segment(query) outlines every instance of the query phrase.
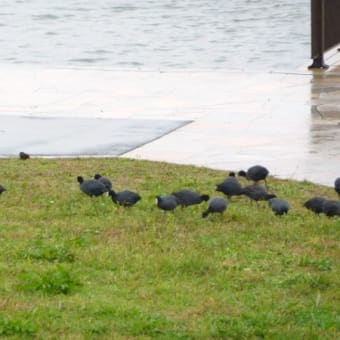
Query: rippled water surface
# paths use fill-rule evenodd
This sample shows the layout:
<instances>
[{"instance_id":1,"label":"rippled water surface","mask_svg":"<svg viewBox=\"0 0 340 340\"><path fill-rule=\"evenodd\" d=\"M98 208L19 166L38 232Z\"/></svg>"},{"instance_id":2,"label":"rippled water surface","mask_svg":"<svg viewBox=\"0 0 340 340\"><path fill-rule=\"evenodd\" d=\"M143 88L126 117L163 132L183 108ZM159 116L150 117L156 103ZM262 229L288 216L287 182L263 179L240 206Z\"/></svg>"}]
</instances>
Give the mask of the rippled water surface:
<instances>
[{"instance_id":1,"label":"rippled water surface","mask_svg":"<svg viewBox=\"0 0 340 340\"><path fill-rule=\"evenodd\" d=\"M0 15L0 63L38 64L52 66L91 66L150 70L161 69L224 69L267 70L276 69L289 70L294 69L307 61L310 55L309 41L310 27L309 0L108 0L1 0Z\"/></svg>"}]
</instances>

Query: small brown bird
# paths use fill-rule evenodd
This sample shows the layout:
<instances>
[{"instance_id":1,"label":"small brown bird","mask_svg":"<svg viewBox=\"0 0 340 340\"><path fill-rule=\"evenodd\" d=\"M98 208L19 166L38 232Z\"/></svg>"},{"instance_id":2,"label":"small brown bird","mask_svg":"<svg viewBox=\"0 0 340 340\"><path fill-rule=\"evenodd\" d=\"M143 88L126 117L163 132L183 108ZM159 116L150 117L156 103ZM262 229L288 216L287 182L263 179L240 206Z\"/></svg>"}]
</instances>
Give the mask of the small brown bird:
<instances>
[{"instance_id":1,"label":"small brown bird","mask_svg":"<svg viewBox=\"0 0 340 340\"><path fill-rule=\"evenodd\" d=\"M30 157L30 155L24 152L20 152L19 154L19 158L23 160L29 159Z\"/></svg>"}]
</instances>

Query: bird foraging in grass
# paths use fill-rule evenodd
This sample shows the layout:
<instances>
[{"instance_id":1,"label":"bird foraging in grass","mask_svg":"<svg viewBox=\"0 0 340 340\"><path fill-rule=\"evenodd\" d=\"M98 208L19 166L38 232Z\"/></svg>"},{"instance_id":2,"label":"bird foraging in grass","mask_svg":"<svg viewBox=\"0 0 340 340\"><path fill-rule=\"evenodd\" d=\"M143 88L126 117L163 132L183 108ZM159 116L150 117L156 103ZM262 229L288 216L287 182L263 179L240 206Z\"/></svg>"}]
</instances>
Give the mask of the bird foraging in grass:
<instances>
[{"instance_id":1,"label":"bird foraging in grass","mask_svg":"<svg viewBox=\"0 0 340 340\"><path fill-rule=\"evenodd\" d=\"M303 204L304 206L305 207L310 210L317 214L323 213L323 208L324 202L327 200L324 198L318 197L314 197L308 200Z\"/></svg>"},{"instance_id":2,"label":"bird foraging in grass","mask_svg":"<svg viewBox=\"0 0 340 340\"><path fill-rule=\"evenodd\" d=\"M177 197L173 195L165 195L161 196L157 195L156 197L157 207L164 211L173 211L180 203Z\"/></svg>"},{"instance_id":3,"label":"bird foraging in grass","mask_svg":"<svg viewBox=\"0 0 340 340\"><path fill-rule=\"evenodd\" d=\"M340 199L340 177L336 179L334 183L334 188L337 193Z\"/></svg>"},{"instance_id":4,"label":"bird foraging in grass","mask_svg":"<svg viewBox=\"0 0 340 340\"><path fill-rule=\"evenodd\" d=\"M129 207L135 205L141 198L141 196L137 193L127 190L122 191L117 193L113 190L109 190L109 195L114 203L115 203L122 206Z\"/></svg>"},{"instance_id":5,"label":"bird foraging in grass","mask_svg":"<svg viewBox=\"0 0 340 340\"><path fill-rule=\"evenodd\" d=\"M193 205L199 204L204 201L208 201L210 197L206 194L201 195L195 191L186 189L181 190L176 192L173 192L172 195L176 197L179 203L182 207L187 207Z\"/></svg>"},{"instance_id":6,"label":"bird foraging in grass","mask_svg":"<svg viewBox=\"0 0 340 340\"><path fill-rule=\"evenodd\" d=\"M106 177L101 176L100 174L96 174L94 175L94 179L95 179L104 184L108 190L111 190L112 188L112 183L110 179Z\"/></svg>"},{"instance_id":7,"label":"bird foraging in grass","mask_svg":"<svg viewBox=\"0 0 340 340\"><path fill-rule=\"evenodd\" d=\"M85 179L81 176L76 177L80 187L81 191L90 196L99 196L103 194L108 191L108 190L104 184L95 179L83 180Z\"/></svg>"},{"instance_id":8,"label":"bird foraging in grass","mask_svg":"<svg viewBox=\"0 0 340 340\"><path fill-rule=\"evenodd\" d=\"M266 201L272 198L274 198L277 196L273 194L269 194L266 189L262 186L256 183L252 184L243 188L243 195L244 195L257 202L258 201L264 200Z\"/></svg>"},{"instance_id":9,"label":"bird foraging in grass","mask_svg":"<svg viewBox=\"0 0 340 340\"><path fill-rule=\"evenodd\" d=\"M325 200L323 203L323 212L326 216L331 217L336 216L340 216L340 203L339 201L331 200Z\"/></svg>"},{"instance_id":10,"label":"bird foraging in grass","mask_svg":"<svg viewBox=\"0 0 340 340\"><path fill-rule=\"evenodd\" d=\"M221 192L227 195L228 199L231 199L232 196L237 196L242 194L243 190L241 185L235 176L235 172L230 172L228 178L227 178L221 183L216 185L216 191Z\"/></svg>"},{"instance_id":11,"label":"bird foraging in grass","mask_svg":"<svg viewBox=\"0 0 340 340\"><path fill-rule=\"evenodd\" d=\"M256 165L251 167L246 171L243 170L239 171L238 175L242 177L245 177L246 179L254 181L256 183L264 179L265 185L268 188L266 179L269 173L268 169L263 166L259 165Z\"/></svg>"},{"instance_id":12,"label":"bird foraging in grass","mask_svg":"<svg viewBox=\"0 0 340 340\"><path fill-rule=\"evenodd\" d=\"M26 160L30 158L30 155L24 152L19 152L19 158L23 160Z\"/></svg>"},{"instance_id":13,"label":"bird foraging in grass","mask_svg":"<svg viewBox=\"0 0 340 340\"><path fill-rule=\"evenodd\" d=\"M287 214L289 210L290 207L288 202L285 200L278 198L275 197L268 200L268 203L271 209L274 213L276 215L280 215Z\"/></svg>"},{"instance_id":14,"label":"bird foraging in grass","mask_svg":"<svg viewBox=\"0 0 340 340\"><path fill-rule=\"evenodd\" d=\"M202 217L205 218L210 214L213 213L218 213L223 214L223 213L227 208L227 201L222 198L218 197L214 197L209 203L208 209L202 213Z\"/></svg>"},{"instance_id":15,"label":"bird foraging in grass","mask_svg":"<svg viewBox=\"0 0 340 340\"><path fill-rule=\"evenodd\" d=\"M7 190L3 185L0 185L0 195Z\"/></svg>"}]
</instances>

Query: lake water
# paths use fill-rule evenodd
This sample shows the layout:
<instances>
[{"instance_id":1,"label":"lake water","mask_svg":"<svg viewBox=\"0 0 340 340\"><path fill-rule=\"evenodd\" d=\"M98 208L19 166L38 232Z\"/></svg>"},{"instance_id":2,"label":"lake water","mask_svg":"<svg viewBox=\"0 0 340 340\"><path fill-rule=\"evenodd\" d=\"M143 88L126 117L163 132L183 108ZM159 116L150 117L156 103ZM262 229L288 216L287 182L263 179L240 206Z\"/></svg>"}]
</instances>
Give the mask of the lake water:
<instances>
[{"instance_id":1,"label":"lake water","mask_svg":"<svg viewBox=\"0 0 340 340\"><path fill-rule=\"evenodd\" d=\"M310 56L310 0L108 0L1 0L0 15L0 64L35 64L52 67L67 67L74 66L103 68L152 70L187 69L292 70L307 62Z\"/></svg>"}]
</instances>

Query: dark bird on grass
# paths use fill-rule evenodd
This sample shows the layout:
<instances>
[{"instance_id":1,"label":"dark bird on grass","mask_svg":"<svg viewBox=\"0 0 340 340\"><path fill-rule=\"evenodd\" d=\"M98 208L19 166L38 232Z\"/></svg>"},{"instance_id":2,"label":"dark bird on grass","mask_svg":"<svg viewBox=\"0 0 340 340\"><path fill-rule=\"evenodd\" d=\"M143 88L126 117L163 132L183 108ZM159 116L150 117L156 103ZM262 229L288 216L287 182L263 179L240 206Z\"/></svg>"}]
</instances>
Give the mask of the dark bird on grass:
<instances>
[{"instance_id":1,"label":"dark bird on grass","mask_svg":"<svg viewBox=\"0 0 340 340\"><path fill-rule=\"evenodd\" d=\"M7 190L6 189L3 185L0 185L0 195Z\"/></svg>"},{"instance_id":2,"label":"dark bird on grass","mask_svg":"<svg viewBox=\"0 0 340 340\"><path fill-rule=\"evenodd\" d=\"M286 200L274 197L268 200L268 203L271 209L274 213L276 215L280 215L287 214L290 207L288 202Z\"/></svg>"},{"instance_id":3,"label":"dark bird on grass","mask_svg":"<svg viewBox=\"0 0 340 340\"><path fill-rule=\"evenodd\" d=\"M340 216L340 203L339 201L331 200L325 200L323 204L323 213L328 216L331 217L336 216Z\"/></svg>"},{"instance_id":4,"label":"dark bird on grass","mask_svg":"<svg viewBox=\"0 0 340 340\"><path fill-rule=\"evenodd\" d=\"M305 207L310 210L317 214L319 214L323 212L323 205L326 200L325 198L318 197L314 197L308 200L304 203L304 207Z\"/></svg>"},{"instance_id":5,"label":"dark bird on grass","mask_svg":"<svg viewBox=\"0 0 340 340\"><path fill-rule=\"evenodd\" d=\"M159 196L160 195L156 196L157 204L158 207L164 211L171 211L175 209L179 204L179 201L177 197L173 195L167 195Z\"/></svg>"},{"instance_id":6,"label":"dark bird on grass","mask_svg":"<svg viewBox=\"0 0 340 340\"><path fill-rule=\"evenodd\" d=\"M135 205L141 198L141 196L137 193L127 190L122 191L117 193L113 190L109 190L109 194L112 199L113 202L119 205L129 207Z\"/></svg>"},{"instance_id":7,"label":"dark bird on grass","mask_svg":"<svg viewBox=\"0 0 340 340\"><path fill-rule=\"evenodd\" d=\"M100 174L96 174L94 175L94 179L95 179L104 184L108 190L111 190L112 188L112 183L110 179L106 177L101 176Z\"/></svg>"},{"instance_id":8,"label":"dark bird on grass","mask_svg":"<svg viewBox=\"0 0 340 340\"><path fill-rule=\"evenodd\" d=\"M202 213L202 217L204 218L208 216L209 214L214 213L218 213L223 214L223 213L227 208L227 201L224 199L220 197L214 197L209 203L208 209Z\"/></svg>"},{"instance_id":9,"label":"dark bird on grass","mask_svg":"<svg viewBox=\"0 0 340 340\"><path fill-rule=\"evenodd\" d=\"M99 196L103 194L108 191L108 190L104 184L95 179L84 180L82 176L77 176L77 181L79 182L80 188L81 191L90 196Z\"/></svg>"},{"instance_id":10,"label":"dark bird on grass","mask_svg":"<svg viewBox=\"0 0 340 340\"><path fill-rule=\"evenodd\" d=\"M238 175L247 179L255 182L256 183L262 180L266 181L265 182L266 188L267 186L267 184L266 179L269 173L268 169L263 166L259 165L257 165L250 167L246 172L243 170L239 171Z\"/></svg>"},{"instance_id":11,"label":"dark bird on grass","mask_svg":"<svg viewBox=\"0 0 340 340\"><path fill-rule=\"evenodd\" d=\"M204 201L208 201L210 197L208 196L210 195L204 194L201 195L197 192L192 190L184 189L176 192L173 192L172 195L176 197L179 203L182 207L187 207L193 205L199 204Z\"/></svg>"},{"instance_id":12,"label":"dark bird on grass","mask_svg":"<svg viewBox=\"0 0 340 340\"><path fill-rule=\"evenodd\" d=\"M227 195L228 199L231 199L232 196L237 196L242 194L243 193L243 189L241 185L235 176L235 172L231 172L230 171L228 179L227 177L222 183L216 185L216 191L221 192Z\"/></svg>"},{"instance_id":13,"label":"dark bird on grass","mask_svg":"<svg viewBox=\"0 0 340 340\"><path fill-rule=\"evenodd\" d=\"M26 160L30 158L30 155L24 152L20 152L19 154L19 158L23 160Z\"/></svg>"},{"instance_id":14,"label":"dark bird on grass","mask_svg":"<svg viewBox=\"0 0 340 340\"><path fill-rule=\"evenodd\" d=\"M334 188L337 193L340 199L340 177L336 179L334 184Z\"/></svg>"},{"instance_id":15,"label":"dark bird on grass","mask_svg":"<svg viewBox=\"0 0 340 340\"><path fill-rule=\"evenodd\" d=\"M269 194L266 189L262 186L256 183L252 184L243 188L243 195L244 195L257 202L262 200L266 201L272 198L274 198L277 196L273 194Z\"/></svg>"}]
</instances>

